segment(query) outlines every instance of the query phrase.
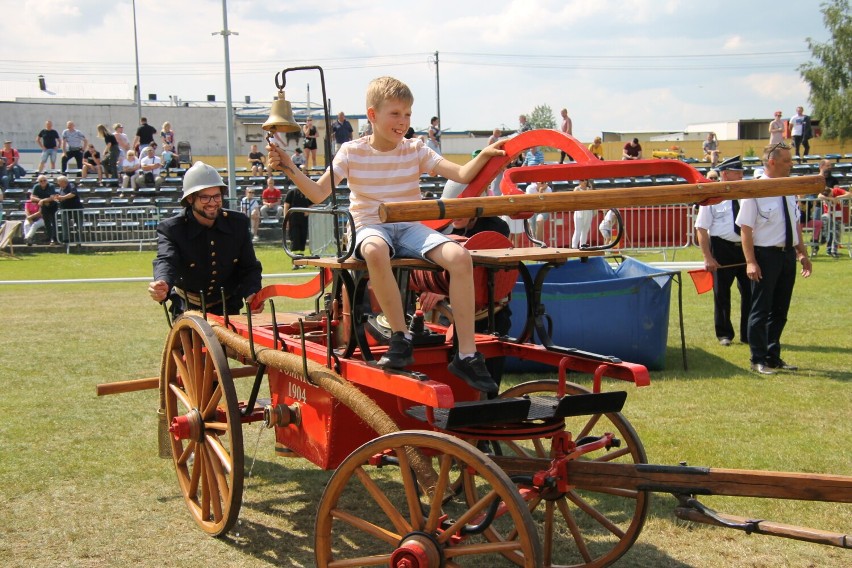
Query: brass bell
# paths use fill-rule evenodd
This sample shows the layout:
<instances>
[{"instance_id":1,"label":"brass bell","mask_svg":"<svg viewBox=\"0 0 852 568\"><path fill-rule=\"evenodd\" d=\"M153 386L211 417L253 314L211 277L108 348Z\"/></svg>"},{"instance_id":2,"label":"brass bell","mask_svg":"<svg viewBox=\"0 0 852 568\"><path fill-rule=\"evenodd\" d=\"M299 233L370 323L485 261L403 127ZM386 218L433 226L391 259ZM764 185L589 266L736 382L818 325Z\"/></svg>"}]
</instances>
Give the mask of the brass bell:
<instances>
[{"instance_id":1,"label":"brass bell","mask_svg":"<svg viewBox=\"0 0 852 568\"><path fill-rule=\"evenodd\" d=\"M283 90L279 90L278 97L271 105L270 115L266 122L262 125L263 130L283 133L300 131L301 127L295 120L293 115L291 103L285 99L285 95Z\"/></svg>"}]
</instances>

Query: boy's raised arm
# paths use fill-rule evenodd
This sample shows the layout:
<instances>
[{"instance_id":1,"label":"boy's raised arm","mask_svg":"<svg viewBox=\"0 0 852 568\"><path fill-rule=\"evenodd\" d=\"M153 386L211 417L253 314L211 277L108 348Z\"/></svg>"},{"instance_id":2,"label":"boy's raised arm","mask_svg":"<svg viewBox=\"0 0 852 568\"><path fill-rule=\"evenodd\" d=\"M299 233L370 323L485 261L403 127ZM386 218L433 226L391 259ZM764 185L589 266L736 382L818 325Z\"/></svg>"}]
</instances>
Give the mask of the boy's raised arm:
<instances>
[{"instance_id":1,"label":"boy's raised arm","mask_svg":"<svg viewBox=\"0 0 852 568\"><path fill-rule=\"evenodd\" d=\"M297 167L296 167L288 153L280 148L276 145L268 145L267 148L269 158L267 167L271 171L277 169L285 172L290 179L301 191L306 196L314 203L320 203L326 199L331 193L331 184L330 173L327 171L315 182L306 175Z\"/></svg>"}]
</instances>

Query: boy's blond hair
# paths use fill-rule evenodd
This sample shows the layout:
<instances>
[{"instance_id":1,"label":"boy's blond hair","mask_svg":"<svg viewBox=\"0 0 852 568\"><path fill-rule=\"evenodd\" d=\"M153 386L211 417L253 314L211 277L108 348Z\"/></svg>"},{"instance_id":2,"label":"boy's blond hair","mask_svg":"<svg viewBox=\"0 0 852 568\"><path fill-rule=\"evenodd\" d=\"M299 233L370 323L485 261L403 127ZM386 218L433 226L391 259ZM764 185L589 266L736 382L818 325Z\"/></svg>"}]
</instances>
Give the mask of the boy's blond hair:
<instances>
[{"instance_id":1,"label":"boy's blond hair","mask_svg":"<svg viewBox=\"0 0 852 568\"><path fill-rule=\"evenodd\" d=\"M392 77L384 76L372 80L368 86L366 96L367 109L371 107L378 110L383 102L394 100L400 101L409 105L413 105L414 99L412 92L407 85Z\"/></svg>"}]
</instances>

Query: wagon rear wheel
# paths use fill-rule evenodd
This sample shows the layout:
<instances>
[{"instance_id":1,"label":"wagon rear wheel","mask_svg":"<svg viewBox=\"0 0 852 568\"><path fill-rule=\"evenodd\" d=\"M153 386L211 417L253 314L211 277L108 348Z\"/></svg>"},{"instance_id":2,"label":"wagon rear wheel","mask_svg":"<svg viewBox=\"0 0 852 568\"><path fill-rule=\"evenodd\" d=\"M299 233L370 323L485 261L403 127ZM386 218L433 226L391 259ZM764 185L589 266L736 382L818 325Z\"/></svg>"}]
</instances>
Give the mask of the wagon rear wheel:
<instances>
[{"instance_id":1,"label":"wagon rear wheel","mask_svg":"<svg viewBox=\"0 0 852 568\"><path fill-rule=\"evenodd\" d=\"M649 494L644 491L630 491L617 488L596 491L574 488L565 493L532 491L519 485L541 534L545 567L572 567L595 568L609 565L622 556L636 540L644 524L647 512ZM643 447L631 424L619 413L565 418L565 429L571 433L575 441L586 436L598 436L611 431L621 442L621 446L588 453L582 459L620 463L647 463L647 458ZM502 457L495 456L495 461L510 469L513 457L549 458L551 438L537 438L530 440L502 441L490 444ZM520 384L502 393L501 397L509 398L527 395L556 396L558 384L556 380L541 380ZM518 536L512 531L503 533L490 529L485 536L495 541L512 540ZM566 383L566 396L589 393L588 389L574 383ZM471 483L463 483L469 501L477 499L478 494ZM523 559L513 552L505 555L516 564L521 564Z\"/></svg>"},{"instance_id":2,"label":"wagon rear wheel","mask_svg":"<svg viewBox=\"0 0 852 568\"><path fill-rule=\"evenodd\" d=\"M226 356L212 329L204 319L197 316L183 316L176 321L168 337L163 357L161 384L166 416L169 426L172 455L180 488L186 503L196 523L206 532L214 536L219 536L227 532L237 520L241 504L243 485L243 441L237 397Z\"/></svg>"},{"instance_id":3,"label":"wagon rear wheel","mask_svg":"<svg viewBox=\"0 0 852 568\"><path fill-rule=\"evenodd\" d=\"M328 483L319 505L315 531L315 553L318 566L365 566L376 565L413 568L493 565L507 551L514 553L523 565L531 568L540 566L540 546L534 523L513 483L489 458L467 443L453 436L429 431L402 431L380 437L359 447L340 465ZM471 503L453 493L450 486L461 470L469 470L476 481L480 497ZM517 526L517 537L509 543L489 541L482 534L489 526L508 531Z\"/></svg>"}]
</instances>

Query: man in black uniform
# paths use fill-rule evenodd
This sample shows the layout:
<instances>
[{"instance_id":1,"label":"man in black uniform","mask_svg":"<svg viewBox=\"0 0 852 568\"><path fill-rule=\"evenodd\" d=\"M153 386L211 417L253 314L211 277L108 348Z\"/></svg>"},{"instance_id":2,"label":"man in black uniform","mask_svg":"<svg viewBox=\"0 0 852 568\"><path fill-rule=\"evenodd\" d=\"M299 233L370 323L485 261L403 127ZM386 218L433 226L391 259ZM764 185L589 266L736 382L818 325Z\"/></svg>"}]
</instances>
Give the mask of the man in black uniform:
<instances>
[{"instance_id":1,"label":"man in black uniform","mask_svg":"<svg viewBox=\"0 0 852 568\"><path fill-rule=\"evenodd\" d=\"M747 263L747 274L752 283L752 305L749 318L748 337L751 354L751 369L761 375L773 375L777 369L796 371L797 366L786 363L781 357L781 335L786 323L796 277L797 261L801 262L801 275L806 278L811 275L812 265L802 240L802 231L794 196L747 198L740 201L740 209L736 222L741 228L743 254ZM789 176L792 168L791 148L782 142L765 148L763 156L765 178L784 178Z\"/></svg>"},{"instance_id":2,"label":"man in black uniform","mask_svg":"<svg viewBox=\"0 0 852 568\"><path fill-rule=\"evenodd\" d=\"M202 293L208 312L223 315L222 288L225 294L225 308L229 314L238 314L243 305L243 298L250 305L254 296L261 288L261 263L257 260L251 240L250 223L247 215L222 208L223 193L227 187L214 167L198 161L186 172L181 203L185 208L184 213L162 221L158 227L158 254L153 262L154 280L147 289L153 300L160 302L170 299L172 313L177 315L188 309L200 309ZM261 305L252 312L263 311Z\"/></svg>"}]
</instances>

